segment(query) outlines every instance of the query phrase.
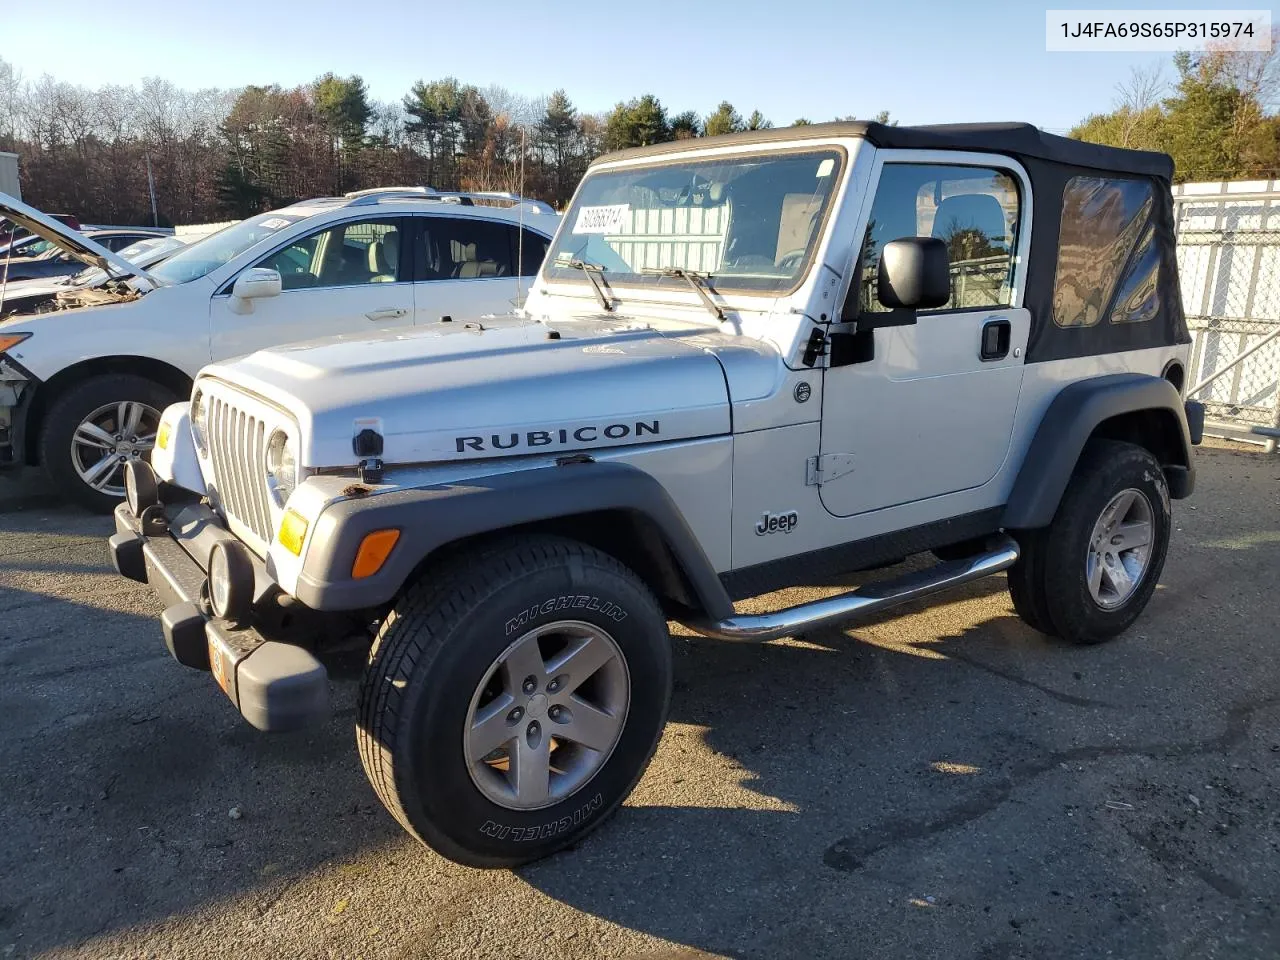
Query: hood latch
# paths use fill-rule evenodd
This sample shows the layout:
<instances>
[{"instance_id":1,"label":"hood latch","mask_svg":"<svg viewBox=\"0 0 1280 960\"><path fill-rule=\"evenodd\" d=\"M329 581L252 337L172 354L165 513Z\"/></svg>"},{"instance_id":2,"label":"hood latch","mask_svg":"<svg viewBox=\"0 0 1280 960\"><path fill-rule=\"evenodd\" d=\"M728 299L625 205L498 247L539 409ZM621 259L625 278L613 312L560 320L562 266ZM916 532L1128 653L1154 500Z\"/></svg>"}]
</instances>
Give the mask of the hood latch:
<instances>
[{"instance_id":1,"label":"hood latch","mask_svg":"<svg viewBox=\"0 0 1280 960\"><path fill-rule=\"evenodd\" d=\"M381 482L383 470L382 456L384 444L383 437L375 429L365 428L355 435L352 442L354 454L360 458L357 466L361 483L376 484Z\"/></svg>"}]
</instances>

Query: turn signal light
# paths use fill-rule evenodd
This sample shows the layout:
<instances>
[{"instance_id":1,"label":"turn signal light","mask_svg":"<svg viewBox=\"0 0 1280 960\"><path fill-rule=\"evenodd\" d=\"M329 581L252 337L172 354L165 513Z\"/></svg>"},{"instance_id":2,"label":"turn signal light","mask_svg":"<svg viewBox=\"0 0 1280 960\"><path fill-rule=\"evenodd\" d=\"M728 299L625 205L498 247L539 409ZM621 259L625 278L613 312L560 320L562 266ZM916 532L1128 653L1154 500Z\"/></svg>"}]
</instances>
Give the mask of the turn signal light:
<instances>
[{"instance_id":1,"label":"turn signal light","mask_svg":"<svg viewBox=\"0 0 1280 960\"><path fill-rule=\"evenodd\" d=\"M307 519L292 509L286 509L281 522L278 538L279 543L296 556L300 556L309 525Z\"/></svg>"},{"instance_id":2,"label":"turn signal light","mask_svg":"<svg viewBox=\"0 0 1280 960\"><path fill-rule=\"evenodd\" d=\"M370 576L378 572L382 567L399 538L401 532L397 529L384 529L371 532L364 537L358 549L352 568L352 577L358 579Z\"/></svg>"},{"instance_id":3,"label":"turn signal light","mask_svg":"<svg viewBox=\"0 0 1280 960\"><path fill-rule=\"evenodd\" d=\"M7 333L0 336L0 354L8 350L24 341L30 337L32 333L26 332L20 332L16 333Z\"/></svg>"}]
</instances>

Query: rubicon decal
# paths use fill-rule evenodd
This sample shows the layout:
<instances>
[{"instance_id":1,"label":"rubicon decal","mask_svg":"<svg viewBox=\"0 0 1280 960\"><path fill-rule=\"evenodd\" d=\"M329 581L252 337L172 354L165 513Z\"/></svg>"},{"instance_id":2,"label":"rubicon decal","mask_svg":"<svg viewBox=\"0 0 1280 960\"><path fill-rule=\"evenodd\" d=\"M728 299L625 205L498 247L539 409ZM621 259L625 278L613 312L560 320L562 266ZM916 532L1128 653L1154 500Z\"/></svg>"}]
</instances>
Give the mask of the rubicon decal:
<instances>
[{"instance_id":1,"label":"rubicon decal","mask_svg":"<svg viewBox=\"0 0 1280 960\"><path fill-rule=\"evenodd\" d=\"M505 431L488 435L459 436L455 438L456 452L520 449L528 449L554 445L589 444L660 435L660 420L610 424L602 426L590 425L518 432L514 431Z\"/></svg>"}]
</instances>

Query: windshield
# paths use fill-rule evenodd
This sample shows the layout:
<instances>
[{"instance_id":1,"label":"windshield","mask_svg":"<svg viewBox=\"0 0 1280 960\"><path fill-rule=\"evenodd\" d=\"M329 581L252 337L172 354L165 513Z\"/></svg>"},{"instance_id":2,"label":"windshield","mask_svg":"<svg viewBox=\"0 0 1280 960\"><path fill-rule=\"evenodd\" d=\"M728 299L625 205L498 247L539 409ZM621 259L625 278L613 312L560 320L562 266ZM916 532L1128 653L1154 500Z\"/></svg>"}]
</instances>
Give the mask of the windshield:
<instances>
[{"instance_id":1,"label":"windshield","mask_svg":"<svg viewBox=\"0 0 1280 960\"><path fill-rule=\"evenodd\" d=\"M224 229L187 247L150 271L155 276L168 283L181 284L201 278L287 227L304 218L300 215L276 212L247 219Z\"/></svg>"},{"instance_id":2,"label":"windshield","mask_svg":"<svg viewBox=\"0 0 1280 960\"><path fill-rule=\"evenodd\" d=\"M679 279L656 273L674 268L707 276L715 292L730 290L776 294L788 292L795 288L808 270L843 164L844 152L836 147L794 152L670 161L658 165L590 173L585 180L543 269L547 279L587 282L580 266L570 267L574 261L599 266L610 286L625 283L688 286Z\"/></svg>"},{"instance_id":3,"label":"windshield","mask_svg":"<svg viewBox=\"0 0 1280 960\"><path fill-rule=\"evenodd\" d=\"M169 255L175 250L188 244L177 236L164 236L140 240L121 249L117 255L130 263L145 269ZM88 267L64 281L67 286L94 286L108 279L108 273L96 267Z\"/></svg>"}]
</instances>

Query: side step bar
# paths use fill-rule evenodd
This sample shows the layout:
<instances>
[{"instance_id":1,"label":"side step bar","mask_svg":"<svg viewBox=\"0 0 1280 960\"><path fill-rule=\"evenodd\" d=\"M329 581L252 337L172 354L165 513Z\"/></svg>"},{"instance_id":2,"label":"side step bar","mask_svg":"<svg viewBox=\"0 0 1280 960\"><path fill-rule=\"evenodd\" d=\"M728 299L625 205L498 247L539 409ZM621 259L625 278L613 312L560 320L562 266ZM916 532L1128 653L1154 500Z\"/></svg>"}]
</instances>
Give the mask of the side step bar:
<instances>
[{"instance_id":1,"label":"side step bar","mask_svg":"<svg viewBox=\"0 0 1280 960\"><path fill-rule=\"evenodd\" d=\"M865 618L895 606L984 578L1007 569L1016 563L1019 557L1019 545L1010 537L1002 534L990 541L986 552L965 559L941 563L927 569L890 580L869 583L843 594L761 615L738 615L718 621L692 621L684 624L697 633L717 639L745 642L763 642L832 624Z\"/></svg>"}]
</instances>

